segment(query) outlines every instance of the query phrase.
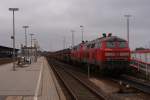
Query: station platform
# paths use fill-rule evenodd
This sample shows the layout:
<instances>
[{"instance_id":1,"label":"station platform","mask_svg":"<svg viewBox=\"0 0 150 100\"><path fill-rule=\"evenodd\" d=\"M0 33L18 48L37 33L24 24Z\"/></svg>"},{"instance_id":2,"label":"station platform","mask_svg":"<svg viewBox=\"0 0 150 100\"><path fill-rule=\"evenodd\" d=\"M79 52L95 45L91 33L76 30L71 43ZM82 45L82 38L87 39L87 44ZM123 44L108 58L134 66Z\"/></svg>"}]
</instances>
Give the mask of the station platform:
<instances>
[{"instance_id":1,"label":"station platform","mask_svg":"<svg viewBox=\"0 0 150 100\"><path fill-rule=\"evenodd\" d=\"M43 57L39 57L41 58L38 58L37 62L32 64L26 65L22 67L16 67L16 71L13 71L12 69L13 67L12 63L3 65L0 66L0 100L60 100L60 96L58 92L58 87L58 83L56 88L56 82L54 82L54 76L53 76L46 59ZM60 92L62 90L60 89L59 89Z\"/></svg>"}]
</instances>

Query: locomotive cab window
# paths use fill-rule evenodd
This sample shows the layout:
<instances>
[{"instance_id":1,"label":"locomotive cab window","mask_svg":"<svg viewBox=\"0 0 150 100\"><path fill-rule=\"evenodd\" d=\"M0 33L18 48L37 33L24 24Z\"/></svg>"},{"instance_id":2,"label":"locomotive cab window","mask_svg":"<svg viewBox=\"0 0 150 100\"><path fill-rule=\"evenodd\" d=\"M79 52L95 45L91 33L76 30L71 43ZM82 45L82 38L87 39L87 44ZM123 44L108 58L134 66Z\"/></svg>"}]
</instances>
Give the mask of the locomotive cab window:
<instances>
[{"instance_id":1,"label":"locomotive cab window","mask_svg":"<svg viewBox=\"0 0 150 100\"><path fill-rule=\"evenodd\" d=\"M115 42L106 42L106 47L109 48L115 48Z\"/></svg>"},{"instance_id":2,"label":"locomotive cab window","mask_svg":"<svg viewBox=\"0 0 150 100\"><path fill-rule=\"evenodd\" d=\"M118 46L121 48L123 48L127 47L127 46L126 42L118 42Z\"/></svg>"}]
</instances>

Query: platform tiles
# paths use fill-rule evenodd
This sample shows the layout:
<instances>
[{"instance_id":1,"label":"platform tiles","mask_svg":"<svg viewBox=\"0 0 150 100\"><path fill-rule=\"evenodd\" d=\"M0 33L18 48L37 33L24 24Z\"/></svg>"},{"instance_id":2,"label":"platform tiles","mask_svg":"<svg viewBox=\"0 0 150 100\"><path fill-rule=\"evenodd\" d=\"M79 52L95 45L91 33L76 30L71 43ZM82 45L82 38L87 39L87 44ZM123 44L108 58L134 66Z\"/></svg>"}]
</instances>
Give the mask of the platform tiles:
<instances>
[{"instance_id":1,"label":"platform tiles","mask_svg":"<svg viewBox=\"0 0 150 100\"><path fill-rule=\"evenodd\" d=\"M25 67L21 68L17 67L16 70L17 71L12 71L12 64L8 64L1 66L0 67L0 100L60 100L56 86L54 83L52 76L49 69L49 66L45 58L44 57L40 57L42 58L39 58L37 63L34 63L30 65L26 65Z\"/></svg>"}]
</instances>

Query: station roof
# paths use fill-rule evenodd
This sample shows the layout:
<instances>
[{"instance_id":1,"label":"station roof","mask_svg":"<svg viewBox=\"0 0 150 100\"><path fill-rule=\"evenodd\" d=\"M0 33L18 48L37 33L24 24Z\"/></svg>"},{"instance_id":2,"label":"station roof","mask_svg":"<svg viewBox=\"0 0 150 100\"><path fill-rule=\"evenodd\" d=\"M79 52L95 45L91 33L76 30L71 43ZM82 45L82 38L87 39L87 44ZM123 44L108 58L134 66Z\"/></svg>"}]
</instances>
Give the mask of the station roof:
<instances>
[{"instance_id":1,"label":"station roof","mask_svg":"<svg viewBox=\"0 0 150 100\"><path fill-rule=\"evenodd\" d=\"M132 53L150 53L150 49L146 49L144 50L140 50L132 51Z\"/></svg>"},{"instance_id":2,"label":"station roof","mask_svg":"<svg viewBox=\"0 0 150 100\"><path fill-rule=\"evenodd\" d=\"M12 50L14 49L10 47L2 46L0 45L0 50ZM20 49L15 49L17 51Z\"/></svg>"}]
</instances>

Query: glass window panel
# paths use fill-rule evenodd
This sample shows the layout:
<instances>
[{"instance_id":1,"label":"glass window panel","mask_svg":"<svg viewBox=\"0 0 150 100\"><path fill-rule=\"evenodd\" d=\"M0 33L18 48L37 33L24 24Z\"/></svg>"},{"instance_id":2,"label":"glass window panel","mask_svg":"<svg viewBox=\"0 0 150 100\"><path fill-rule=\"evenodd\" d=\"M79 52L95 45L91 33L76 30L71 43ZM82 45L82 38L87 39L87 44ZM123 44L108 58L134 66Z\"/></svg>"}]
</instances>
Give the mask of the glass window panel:
<instances>
[{"instance_id":1,"label":"glass window panel","mask_svg":"<svg viewBox=\"0 0 150 100\"><path fill-rule=\"evenodd\" d=\"M126 42L118 42L118 46L121 48L125 48L126 46Z\"/></svg>"},{"instance_id":2,"label":"glass window panel","mask_svg":"<svg viewBox=\"0 0 150 100\"><path fill-rule=\"evenodd\" d=\"M115 42L107 42L106 45L107 48L115 48Z\"/></svg>"}]
</instances>

